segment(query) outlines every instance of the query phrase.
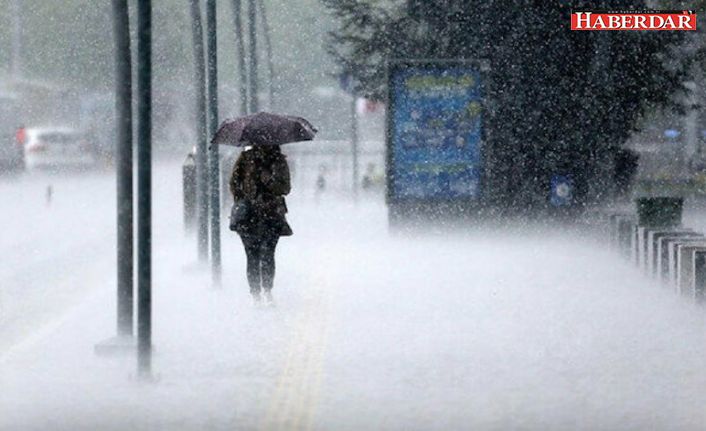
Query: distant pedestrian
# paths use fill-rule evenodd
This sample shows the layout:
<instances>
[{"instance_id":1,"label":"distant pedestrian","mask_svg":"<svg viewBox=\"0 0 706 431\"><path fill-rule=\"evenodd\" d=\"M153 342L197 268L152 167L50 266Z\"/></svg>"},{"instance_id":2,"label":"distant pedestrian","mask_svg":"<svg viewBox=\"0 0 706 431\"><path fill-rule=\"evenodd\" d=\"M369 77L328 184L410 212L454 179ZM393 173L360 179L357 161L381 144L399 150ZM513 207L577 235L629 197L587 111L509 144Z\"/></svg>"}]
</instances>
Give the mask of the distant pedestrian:
<instances>
[{"instance_id":1,"label":"distant pedestrian","mask_svg":"<svg viewBox=\"0 0 706 431\"><path fill-rule=\"evenodd\" d=\"M316 182L316 189L319 193L323 193L325 191L326 185L326 179L325 177L327 169L325 165L320 165L319 168L319 173Z\"/></svg>"},{"instance_id":2,"label":"distant pedestrian","mask_svg":"<svg viewBox=\"0 0 706 431\"><path fill-rule=\"evenodd\" d=\"M318 205L321 195L323 194L326 188L326 176L327 168L325 164L320 165L318 170L318 174L315 185L315 200Z\"/></svg>"},{"instance_id":3,"label":"distant pedestrian","mask_svg":"<svg viewBox=\"0 0 706 431\"><path fill-rule=\"evenodd\" d=\"M375 183L376 179L376 174L375 172L376 168L374 163L369 163L366 167L366 171L362 179L362 187L364 190L368 190L372 189Z\"/></svg>"},{"instance_id":4,"label":"distant pedestrian","mask_svg":"<svg viewBox=\"0 0 706 431\"><path fill-rule=\"evenodd\" d=\"M284 196L288 194L291 188L289 167L285 156L278 145L262 145L251 147L242 152L235 163L229 184L236 206L240 205L244 208L242 219L233 227L242 239L247 259L247 277L251 294L256 304L261 303L263 294L268 305L273 305L272 291L275 273L275 250L280 236L289 236L293 233L286 219L287 208Z\"/></svg>"}]
</instances>

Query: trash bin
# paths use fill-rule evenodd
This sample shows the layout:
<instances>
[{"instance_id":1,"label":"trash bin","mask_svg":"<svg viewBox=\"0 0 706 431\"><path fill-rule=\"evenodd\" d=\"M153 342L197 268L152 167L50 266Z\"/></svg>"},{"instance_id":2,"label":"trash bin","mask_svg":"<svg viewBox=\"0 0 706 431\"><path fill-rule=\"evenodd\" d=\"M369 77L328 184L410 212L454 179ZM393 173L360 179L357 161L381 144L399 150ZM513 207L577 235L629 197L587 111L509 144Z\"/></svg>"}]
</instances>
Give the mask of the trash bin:
<instances>
[{"instance_id":1,"label":"trash bin","mask_svg":"<svg viewBox=\"0 0 706 431\"><path fill-rule=\"evenodd\" d=\"M195 229L196 223L196 172L195 157L193 153L189 153L182 167L183 187L184 222L184 227L187 232L191 232Z\"/></svg>"},{"instance_id":2,"label":"trash bin","mask_svg":"<svg viewBox=\"0 0 706 431\"><path fill-rule=\"evenodd\" d=\"M640 226L656 228L670 228L679 227L682 222L682 212L684 199L680 197L644 197L636 199L638 218L638 222Z\"/></svg>"}]
</instances>

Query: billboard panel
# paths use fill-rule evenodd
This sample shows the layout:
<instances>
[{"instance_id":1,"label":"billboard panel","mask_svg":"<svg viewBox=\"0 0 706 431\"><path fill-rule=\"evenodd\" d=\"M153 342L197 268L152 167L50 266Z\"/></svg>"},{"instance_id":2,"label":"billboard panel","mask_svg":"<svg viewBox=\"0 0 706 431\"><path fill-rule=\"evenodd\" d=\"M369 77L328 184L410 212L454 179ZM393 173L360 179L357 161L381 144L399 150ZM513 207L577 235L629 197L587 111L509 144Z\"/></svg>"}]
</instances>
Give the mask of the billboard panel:
<instances>
[{"instance_id":1,"label":"billboard panel","mask_svg":"<svg viewBox=\"0 0 706 431\"><path fill-rule=\"evenodd\" d=\"M416 199L442 200L475 199L480 196L483 101L481 74L478 67L464 63L434 63L412 64L397 64L391 67L389 76L390 106L388 113L389 188L388 197L393 200Z\"/></svg>"}]
</instances>

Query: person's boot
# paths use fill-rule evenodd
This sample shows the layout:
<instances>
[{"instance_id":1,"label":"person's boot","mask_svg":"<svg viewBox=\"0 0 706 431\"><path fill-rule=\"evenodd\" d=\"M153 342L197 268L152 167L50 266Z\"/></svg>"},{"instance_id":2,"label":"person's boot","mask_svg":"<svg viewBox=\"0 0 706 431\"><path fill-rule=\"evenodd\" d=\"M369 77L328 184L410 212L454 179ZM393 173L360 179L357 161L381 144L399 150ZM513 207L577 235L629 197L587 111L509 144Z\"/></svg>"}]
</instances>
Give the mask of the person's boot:
<instances>
[{"instance_id":1,"label":"person's boot","mask_svg":"<svg viewBox=\"0 0 706 431\"><path fill-rule=\"evenodd\" d=\"M270 307L274 307L275 305L274 299L271 290L267 289L264 292L264 304Z\"/></svg>"},{"instance_id":2,"label":"person's boot","mask_svg":"<svg viewBox=\"0 0 706 431\"><path fill-rule=\"evenodd\" d=\"M251 294L252 295L253 305L256 307L260 307L262 304L262 297L259 291L252 291Z\"/></svg>"}]
</instances>

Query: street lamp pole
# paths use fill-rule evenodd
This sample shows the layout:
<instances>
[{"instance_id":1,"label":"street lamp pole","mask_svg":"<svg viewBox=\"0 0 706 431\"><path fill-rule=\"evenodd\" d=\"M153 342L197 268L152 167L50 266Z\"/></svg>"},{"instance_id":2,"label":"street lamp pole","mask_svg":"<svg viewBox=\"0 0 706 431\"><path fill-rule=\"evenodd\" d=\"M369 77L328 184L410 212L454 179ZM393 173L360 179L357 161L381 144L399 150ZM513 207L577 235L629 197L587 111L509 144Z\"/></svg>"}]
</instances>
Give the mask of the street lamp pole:
<instances>
[{"instance_id":1,"label":"street lamp pole","mask_svg":"<svg viewBox=\"0 0 706 431\"><path fill-rule=\"evenodd\" d=\"M151 7L151 0L138 0L137 5L137 89L138 93L137 106L138 121L137 130L138 146L137 150L138 166L137 174L138 198L138 228L137 232L138 242L138 311L137 315L138 329L138 375L142 378L151 378L152 340L151 309L152 298L151 291L152 276L151 259L152 244L151 207L151 195L152 181L151 174L152 154L151 129L152 125L151 110L152 106L151 83L152 64L151 51L152 12Z\"/></svg>"},{"instance_id":2,"label":"street lamp pole","mask_svg":"<svg viewBox=\"0 0 706 431\"><path fill-rule=\"evenodd\" d=\"M268 91L268 100L269 104L268 108L271 112L275 110L274 106L275 102L274 97L274 83L275 77L272 45L271 36L271 30L264 1L265 0L258 0L258 7L262 22L268 65L268 76L269 80Z\"/></svg>"},{"instance_id":3,"label":"street lamp pole","mask_svg":"<svg viewBox=\"0 0 706 431\"><path fill-rule=\"evenodd\" d=\"M197 220L198 226L197 230L198 252L199 262L206 262L208 258L208 246L209 242L208 233L208 177L207 154L207 114L205 64L203 33L200 4L200 0L190 0L190 5L192 28L193 49L195 72L196 104L195 109L196 113L197 131L196 165L197 201Z\"/></svg>"},{"instance_id":4,"label":"street lamp pole","mask_svg":"<svg viewBox=\"0 0 706 431\"><path fill-rule=\"evenodd\" d=\"M11 73L13 78L16 79L20 77L22 66L21 62L22 48L22 13L20 0L13 0L12 5L12 15L13 25L12 29Z\"/></svg>"},{"instance_id":5,"label":"street lamp pole","mask_svg":"<svg viewBox=\"0 0 706 431\"><path fill-rule=\"evenodd\" d=\"M133 337L133 277L134 271L133 258L134 254L133 239L133 162L132 85L129 16L127 0L112 0L115 47L115 91L117 138L116 149L117 189L117 318L118 336Z\"/></svg>"},{"instance_id":6,"label":"street lamp pole","mask_svg":"<svg viewBox=\"0 0 706 431\"><path fill-rule=\"evenodd\" d=\"M250 104L249 109L250 113L255 113L259 110L258 95L258 68L257 45L257 0L248 0L248 18L249 40L249 90Z\"/></svg>"},{"instance_id":7,"label":"street lamp pole","mask_svg":"<svg viewBox=\"0 0 706 431\"><path fill-rule=\"evenodd\" d=\"M212 144L209 151L210 171L210 180L209 185L210 197L211 241L211 259L213 284L218 287L221 282L221 259L220 216L221 212L220 197L220 165L218 145ZM206 0L207 40L208 64L207 62L209 127L208 136L213 138L219 126L218 109L218 76L217 45L217 19L216 0Z\"/></svg>"},{"instance_id":8,"label":"street lamp pole","mask_svg":"<svg viewBox=\"0 0 706 431\"><path fill-rule=\"evenodd\" d=\"M245 60L246 54L245 54L244 35L242 17L242 5L241 0L232 0L232 5L233 23L236 40L236 49L237 65L239 77L240 114L245 116L248 112L248 86L247 82L248 78L246 64Z\"/></svg>"},{"instance_id":9,"label":"street lamp pole","mask_svg":"<svg viewBox=\"0 0 706 431\"><path fill-rule=\"evenodd\" d=\"M351 106L351 131L352 169L352 186L353 198L356 203L358 200L358 188L359 166L359 135L357 109L357 97L355 92L353 92Z\"/></svg>"}]
</instances>

